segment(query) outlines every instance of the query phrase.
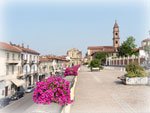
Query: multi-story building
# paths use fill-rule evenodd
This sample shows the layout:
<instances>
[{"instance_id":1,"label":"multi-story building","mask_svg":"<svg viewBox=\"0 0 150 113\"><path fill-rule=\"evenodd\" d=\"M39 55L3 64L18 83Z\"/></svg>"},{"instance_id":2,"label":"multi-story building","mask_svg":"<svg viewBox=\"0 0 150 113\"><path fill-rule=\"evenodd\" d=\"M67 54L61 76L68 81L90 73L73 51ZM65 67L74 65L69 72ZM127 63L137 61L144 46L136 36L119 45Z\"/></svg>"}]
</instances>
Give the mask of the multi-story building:
<instances>
[{"instance_id":1,"label":"multi-story building","mask_svg":"<svg viewBox=\"0 0 150 113\"><path fill-rule=\"evenodd\" d=\"M28 48L30 47L28 45L27 48L25 48L23 43L22 46L13 44L10 41L10 45L12 45L12 46L21 50L21 73L19 77L21 79L25 81L24 89L25 87L25 90L28 86L35 85L35 84L38 80L38 72L39 58L39 54L41 54L36 51Z\"/></svg>"},{"instance_id":2,"label":"multi-story building","mask_svg":"<svg viewBox=\"0 0 150 113\"><path fill-rule=\"evenodd\" d=\"M0 42L0 98L7 97L8 97L12 95L17 91L21 90L21 87L26 83L22 80L17 78L21 75L21 50L6 43L2 42Z\"/></svg>"},{"instance_id":3,"label":"multi-story building","mask_svg":"<svg viewBox=\"0 0 150 113\"><path fill-rule=\"evenodd\" d=\"M71 49L67 51L67 56L71 57L70 58L70 66L78 65L81 64L82 60L82 52L75 48L71 48Z\"/></svg>"},{"instance_id":4,"label":"multi-story building","mask_svg":"<svg viewBox=\"0 0 150 113\"><path fill-rule=\"evenodd\" d=\"M149 57L148 52L147 48L148 49L149 47L149 54L150 52L150 39L149 38L145 39L141 42L141 47L137 48L134 49L139 51L139 56L142 57L147 57L148 58ZM147 50L147 51L146 52L146 50Z\"/></svg>"},{"instance_id":5,"label":"multi-story building","mask_svg":"<svg viewBox=\"0 0 150 113\"><path fill-rule=\"evenodd\" d=\"M39 59L39 81L41 81L46 78L50 75L51 75L53 70L52 65L52 60L47 58L46 56L40 56Z\"/></svg>"},{"instance_id":6,"label":"multi-story building","mask_svg":"<svg viewBox=\"0 0 150 113\"><path fill-rule=\"evenodd\" d=\"M144 39L142 42L142 46L143 48L147 46L150 46L150 38L146 38L148 39Z\"/></svg>"},{"instance_id":7,"label":"multi-story building","mask_svg":"<svg viewBox=\"0 0 150 113\"><path fill-rule=\"evenodd\" d=\"M70 61L66 60L66 57L65 56L61 56L60 58L60 56L50 55L46 55L44 56L40 56L39 72L39 76L40 76L39 80L41 81L41 80L46 78L51 75L57 75L62 74L62 73L66 67L68 67L69 64L67 63Z\"/></svg>"}]
</instances>

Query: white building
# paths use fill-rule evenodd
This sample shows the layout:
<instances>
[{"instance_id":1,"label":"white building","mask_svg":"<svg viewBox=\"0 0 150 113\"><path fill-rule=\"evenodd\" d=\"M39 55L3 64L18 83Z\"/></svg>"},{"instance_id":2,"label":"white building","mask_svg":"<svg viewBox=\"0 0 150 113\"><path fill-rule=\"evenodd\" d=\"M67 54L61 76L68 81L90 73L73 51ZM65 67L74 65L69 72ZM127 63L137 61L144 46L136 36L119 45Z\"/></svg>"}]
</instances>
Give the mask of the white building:
<instances>
[{"instance_id":1,"label":"white building","mask_svg":"<svg viewBox=\"0 0 150 113\"><path fill-rule=\"evenodd\" d=\"M141 57L145 57L148 58L148 52L146 51L145 50L146 47L150 47L150 39L149 38L145 39L144 39L141 44L143 46L138 48L139 52L139 56Z\"/></svg>"},{"instance_id":2,"label":"white building","mask_svg":"<svg viewBox=\"0 0 150 113\"><path fill-rule=\"evenodd\" d=\"M21 87L21 86L25 84L24 81L23 81L17 78L20 76L21 72L21 50L6 43L2 42L0 42L0 98L7 97L9 97L17 91L19 91Z\"/></svg>"},{"instance_id":3,"label":"white building","mask_svg":"<svg viewBox=\"0 0 150 113\"><path fill-rule=\"evenodd\" d=\"M66 66L67 68L69 64L68 63L69 61L65 59L67 58L63 56L63 57L52 55L46 55L44 56L40 56L39 72L39 78L40 82L41 80L46 78L50 76L51 75L55 75L59 74L58 75L62 73L66 68Z\"/></svg>"},{"instance_id":4,"label":"white building","mask_svg":"<svg viewBox=\"0 0 150 113\"><path fill-rule=\"evenodd\" d=\"M25 81L24 89L25 87L25 89L29 86L35 85L36 82L38 82L38 72L39 58L39 54L41 54L36 51L28 48L30 47L28 45L27 48L25 48L23 43L22 46L18 45L17 45L10 43L12 46L17 48L21 50L21 66L22 70L21 71L21 76L20 74L19 78Z\"/></svg>"}]
</instances>

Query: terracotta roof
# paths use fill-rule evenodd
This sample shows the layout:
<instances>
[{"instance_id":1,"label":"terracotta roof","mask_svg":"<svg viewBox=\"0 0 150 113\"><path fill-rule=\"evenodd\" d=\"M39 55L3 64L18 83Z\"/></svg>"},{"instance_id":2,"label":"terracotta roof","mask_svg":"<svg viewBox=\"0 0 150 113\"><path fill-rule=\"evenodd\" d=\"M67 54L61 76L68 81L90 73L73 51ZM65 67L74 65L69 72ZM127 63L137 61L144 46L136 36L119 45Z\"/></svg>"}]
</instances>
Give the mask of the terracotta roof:
<instances>
[{"instance_id":1,"label":"terracotta roof","mask_svg":"<svg viewBox=\"0 0 150 113\"><path fill-rule=\"evenodd\" d=\"M49 59L46 57L39 56L39 61L42 62L52 61L52 59Z\"/></svg>"},{"instance_id":2,"label":"terracotta roof","mask_svg":"<svg viewBox=\"0 0 150 113\"><path fill-rule=\"evenodd\" d=\"M34 50L33 50L26 48L21 47L16 45L12 45L15 47L20 49L24 52L29 52L27 53L35 54L39 55L40 53Z\"/></svg>"},{"instance_id":3,"label":"terracotta roof","mask_svg":"<svg viewBox=\"0 0 150 113\"><path fill-rule=\"evenodd\" d=\"M0 48L3 49L16 52L21 52L21 50L15 47L14 47L11 45L4 42L0 42Z\"/></svg>"},{"instance_id":4,"label":"terracotta roof","mask_svg":"<svg viewBox=\"0 0 150 113\"><path fill-rule=\"evenodd\" d=\"M61 56L49 55L45 55L45 56L48 60L52 59L50 60L54 59L58 60L67 61L66 58L66 56Z\"/></svg>"},{"instance_id":5,"label":"terracotta roof","mask_svg":"<svg viewBox=\"0 0 150 113\"><path fill-rule=\"evenodd\" d=\"M106 52L111 53L116 52L116 48L115 48L112 46L97 46L93 47L88 47L89 50L93 50L91 51L91 55L92 55L99 52Z\"/></svg>"},{"instance_id":6,"label":"terracotta roof","mask_svg":"<svg viewBox=\"0 0 150 113\"><path fill-rule=\"evenodd\" d=\"M112 46L89 46L88 49L93 50L100 50L104 48L107 49L114 49L114 47Z\"/></svg>"},{"instance_id":7,"label":"terracotta roof","mask_svg":"<svg viewBox=\"0 0 150 113\"><path fill-rule=\"evenodd\" d=\"M143 50L143 47L138 47L140 48L135 48L132 50Z\"/></svg>"},{"instance_id":8,"label":"terracotta roof","mask_svg":"<svg viewBox=\"0 0 150 113\"><path fill-rule=\"evenodd\" d=\"M146 38L148 39L144 39L142 42L150 41L150 38Z\"/></svg>"}]
</instances>

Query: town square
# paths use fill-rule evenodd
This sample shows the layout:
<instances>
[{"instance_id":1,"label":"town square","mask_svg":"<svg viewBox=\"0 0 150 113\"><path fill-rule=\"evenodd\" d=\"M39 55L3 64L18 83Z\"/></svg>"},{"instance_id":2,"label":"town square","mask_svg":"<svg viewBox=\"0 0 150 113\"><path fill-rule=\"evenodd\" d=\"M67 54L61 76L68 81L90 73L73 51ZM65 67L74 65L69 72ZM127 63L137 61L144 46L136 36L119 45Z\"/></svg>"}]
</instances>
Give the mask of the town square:
<instances>
[{"instance_id":1,"label":"town square","mask_svg":"<svg viewBox=\"0 0 150 113\"><path fill-rule=\"evenodd\" d=\"M150 111L150 21L150 2L147 0L127 0L121 2L117 0L83 1L85 0L77 1L70 1L66 0L50 1L45 0L34 1L34 0L21 2L16 0L5 1L3 0L0 3L0 86L0 113L149 113Z\"/></svg>"}]
</instances>

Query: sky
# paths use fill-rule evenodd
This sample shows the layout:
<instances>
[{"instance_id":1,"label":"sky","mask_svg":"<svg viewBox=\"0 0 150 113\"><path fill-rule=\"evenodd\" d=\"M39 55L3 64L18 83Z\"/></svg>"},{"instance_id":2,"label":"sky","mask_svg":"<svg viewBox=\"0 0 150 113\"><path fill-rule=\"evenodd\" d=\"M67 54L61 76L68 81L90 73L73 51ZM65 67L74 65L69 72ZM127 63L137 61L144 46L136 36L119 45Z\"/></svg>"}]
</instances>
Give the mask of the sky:
<instances>
[{"instance_id":1,"label":"sky","mask_svg":"<svg viewBox=\"0 0 150 113\"><path fill-rule=\"evenodd\" d=\"M137 47L141 46L141 41L146 38L150 37L149 35L150 25L150 4L149 0L122 0L122 3L118 0L57 0L53 1L41 0L8 0L7 2L4 0L0 3L1 8L0 11L0 41L9 43L10 41L16 44L20 44L20 46L23 42L25 46L29 45L29 48L33 49L41 53L41 55L48 54L62 55L66 55L67 50L71 48L77 48L82 52L84 56L87 51L87 46L112 46L113 44L112 37L113 39L113 27L116 19L119 26L121 43L127 39L127 37L132 36L136 39L135 43L137 44Z\"/></svg>"}]
</instances>

